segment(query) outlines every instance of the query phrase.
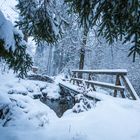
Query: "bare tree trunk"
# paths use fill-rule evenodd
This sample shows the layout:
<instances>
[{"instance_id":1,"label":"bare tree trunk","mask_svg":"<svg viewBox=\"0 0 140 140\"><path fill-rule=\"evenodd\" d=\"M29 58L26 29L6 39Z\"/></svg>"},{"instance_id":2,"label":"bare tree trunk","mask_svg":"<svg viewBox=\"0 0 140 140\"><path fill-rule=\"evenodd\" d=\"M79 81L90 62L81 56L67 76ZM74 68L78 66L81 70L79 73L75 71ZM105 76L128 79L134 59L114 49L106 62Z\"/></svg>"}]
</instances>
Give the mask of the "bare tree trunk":
<instances>
[{"instance_id":1,"label":"bare tree trunk","mask_svg":"<svg viewBox=\"0 0 140 140\"><path fill-rule=\"evenodd\" d=\"M50 77L51 74L51 69L52 61L51 63L52 59L52 52L53 46L50 46L49 51L48 61L47 66L47 72Z\"/></svg>"},{"instance_id":2,"label":"bare tree trunk","mask_svg":"<svg viewBox=\"0 0 140 140\"><path fill-rule=\"evenodd\" d=\"M87 41L87 37L89 29L85 26L83 31L83 35L82 46L80 52L80 56L79 69L83 69L84 68L85 54L85 49Z\"/></svg>"},{"instance_id":3,"label":"bare tree trunk","mask_svg":"<svg viewBox=\"0 0 140 140\"><path fill-rule=\"evenodd\" d=\"M63 65L64 53L64 49L62 48L59 60L59 65L58 72L60 73L62 71Z\"/></svg>"},{"instance_id":4,"label":"bare tree trunk","mask_svg":"<svg viewBox=\"0 0 140 140\"><path fill-rule=\"evenodd\" d=\"M82 44L80 52L80 56L79 69L83 69L84 68L85 56L85 50L86 52L85 48L86 50L87 37L89 29L88 30L87 26L84 26L83 33L83 37ZM78 76L78 78L82 78L82 73L79 73Z\"/></svg>"}]
</instances>

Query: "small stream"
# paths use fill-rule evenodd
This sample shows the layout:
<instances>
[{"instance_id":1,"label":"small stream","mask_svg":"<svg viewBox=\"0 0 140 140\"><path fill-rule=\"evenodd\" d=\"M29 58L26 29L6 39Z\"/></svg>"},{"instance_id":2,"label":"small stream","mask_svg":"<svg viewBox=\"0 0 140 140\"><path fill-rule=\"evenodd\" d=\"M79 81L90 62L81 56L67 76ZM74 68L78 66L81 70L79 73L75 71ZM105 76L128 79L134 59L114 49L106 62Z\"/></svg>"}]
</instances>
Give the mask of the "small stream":
<instances>
[{"instance_id":1,"label":"small stream","mask_svg":"<svg viewBox=\"0 0 140 140\"><path fill-rule=\"evenodd\" d=\"M71 96L62 96L58 99L50 99L46 97L42 97L40 100L45 104L48 106L53 110L54 110L54 111L58 117L61 117L66 110L70 109L74 106L75 102L74 98Z\"/></svg>"},{"instance_id":2,"label":"small stream","mask_svg":"<svg viewBox=\"0 0 140 140\"><path fill-rule=\"evenodd\" d=\"M71 96L70 92L62 89L62 87L60 91L59 95L60 93L60 98L58 99L52 99L54 98L50 99L51 98L47 97L47 95L42 95L44 96L40 98L41 102L45 104L51 108L55 112L58 117L62 117L64 113L65 112L69 109L72 109L76 103L79 103L79 108L76 108L75 112L76 111L78 113L84 111L86 111L94 106L92 105L95 104L98 100L91 97L85 96L81 96L79 93L80 96L78 97L76 97L78 94L76 94L73 96ZM80 102L82 102L82 107L80 103Z\"/></svg>"}]
</instances>

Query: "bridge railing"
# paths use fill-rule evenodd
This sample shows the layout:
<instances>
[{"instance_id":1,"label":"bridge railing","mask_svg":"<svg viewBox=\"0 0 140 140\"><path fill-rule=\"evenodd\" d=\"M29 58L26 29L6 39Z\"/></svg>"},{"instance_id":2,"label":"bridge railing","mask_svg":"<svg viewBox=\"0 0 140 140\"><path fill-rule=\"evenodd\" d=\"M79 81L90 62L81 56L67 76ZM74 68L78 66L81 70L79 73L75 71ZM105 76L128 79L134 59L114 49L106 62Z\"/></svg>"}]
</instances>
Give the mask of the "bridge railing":
<instances>
[{"instance_id":1,"label":"bridge railing","mask_svg":"<svg viewBox=\"0 0 140 140\"><path fill-rule=\"evenodd\" d=\"M113 94L114 97L117 97L118 94L120 94L122 98L126 98L127 97L132 99L135 100L139 99L139 97L135 91L135 90L132 85L127 76L127 70L123 69L112 69L114 70L107 69L103 69L101 70L72 70L72 74L73 72L70 82L72 82L74 84L78 85L83 82L87 85L87 87L91 86L93 90L97 91L96 90L95 86L97 86L112 89L114 91ZM95 81L94 78L95 75L114 75L115 77L115 82L114 84L110 83L104 82ZM84 74L88 75L85 78Z\"/></svg>"}]
</instances>

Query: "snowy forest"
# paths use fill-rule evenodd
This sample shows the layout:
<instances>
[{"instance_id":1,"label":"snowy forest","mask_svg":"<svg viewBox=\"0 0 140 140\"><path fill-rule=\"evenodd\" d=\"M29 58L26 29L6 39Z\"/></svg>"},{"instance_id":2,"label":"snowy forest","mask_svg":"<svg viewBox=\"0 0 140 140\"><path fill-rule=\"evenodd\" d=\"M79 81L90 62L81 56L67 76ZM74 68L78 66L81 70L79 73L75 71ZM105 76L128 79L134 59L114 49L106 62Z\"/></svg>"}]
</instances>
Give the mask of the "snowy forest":
<instances>
[{"instance_id":1,"label":"snowy forest","mask_svg":"<svg viewBox=\"0 0 140 140\"><path fill-rule=\"evenodd\" d=\"M0 0L0 140L140 140L140 0L49 0Z\"/></svg>"}]
</instances>

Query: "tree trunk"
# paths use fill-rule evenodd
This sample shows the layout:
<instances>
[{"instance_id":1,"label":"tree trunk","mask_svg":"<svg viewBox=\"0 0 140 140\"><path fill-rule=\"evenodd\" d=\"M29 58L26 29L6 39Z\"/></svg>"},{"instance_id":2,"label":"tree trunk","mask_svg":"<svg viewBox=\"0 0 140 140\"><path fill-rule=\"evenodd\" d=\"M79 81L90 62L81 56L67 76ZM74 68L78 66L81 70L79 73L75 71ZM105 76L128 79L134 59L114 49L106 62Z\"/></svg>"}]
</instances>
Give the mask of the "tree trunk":
<instances>
[{"instance_id":1,"label":"tree trunk","mask_svg":"<svg viewBox=\"0 0 140 140\"><path fill-rule=\"evenodd\" d=\"M88 31L89 31L87 27L85 26L83 30L83 37L82 44L80 52L80 56L79 69L83 69L84 68L85 56L85 51L87 40ZM82 78L82 73L79 73L78 76L78 78Z\"/></svg>"},{"instance_id":2,"label":"tree trunk","mask_svg":"<svg viewBox=\"0 0 140 140\"><path fill-rule=\"evenodd\" d=\"M63 66L64 52L64 49L62 48L59 60L59 65L58 72L59 74L62 70Z\"/></svg>"},{"instance_id":3,"label":"tree trunk","mask_svg":"<svg viewBox=\"0 0 140 140\"><path fill-rule=\"evenodd\" d=\"M85 54L85 50L87 39L88 31L89 31L87 27L85 25L83 32L83 37L82 44L80 52L80 56L79 69L83 69L84 68Z\"/></svg>"},{"instance_id":4,"label":"tree trunk","mask_svg":"<svg viewBox=\"0 0 140 140\"><path fill-rule=\"evenodd\" d=\"M48 61L47 66L47 73L50 77L51 74L51 70L52 62L52 52L53 46L50 46L49 51Z\"/></svg>"}]
</instances>

